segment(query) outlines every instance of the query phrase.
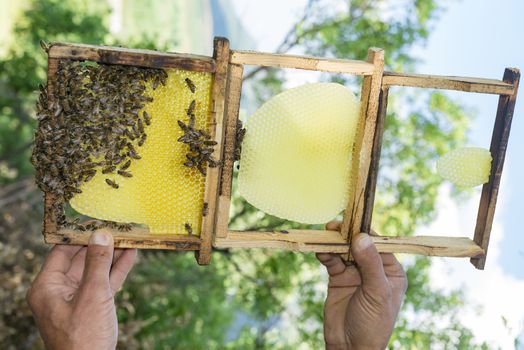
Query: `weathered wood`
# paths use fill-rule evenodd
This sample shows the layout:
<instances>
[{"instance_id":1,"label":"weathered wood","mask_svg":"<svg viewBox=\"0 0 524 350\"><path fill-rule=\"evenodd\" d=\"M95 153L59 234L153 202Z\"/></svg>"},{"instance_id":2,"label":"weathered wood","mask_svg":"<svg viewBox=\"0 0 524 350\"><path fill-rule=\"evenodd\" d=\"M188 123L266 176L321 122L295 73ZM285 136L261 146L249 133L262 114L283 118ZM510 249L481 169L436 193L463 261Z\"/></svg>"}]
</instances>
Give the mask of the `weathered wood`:
<instances>
[{"instance_id":1,"label":"weathered wood","mask_svg":"<svg viewBox=\"0 0 524 350\"><path fill-rule=\"evenodd\" d=\"M360 120L355 137L355 143L352 156L353 162L350 179L350 190L348 204L345 211L341 227L341 234L344 239L351 243L351 237L353 233L360 232L363 218L364 202L364 194L371 162L371 156L375 133L384 62L384 52L382 49L372 48L368 52L368 62L373 63L374 69L373 75L364 77L361 95L361 103Z\"/></svg>"},{"instance_id":2,"label":"weathered wood","mask_svg":"<svg viewBox=\"0 0 524 350\"><path fill-rule=\"evenodd\" d=\"M500 95L497 111L491 142L490 151L493 158L489 182L483 185L474 237L474 241L485 250L486 254L488 249L489 241L496 205L498 192L500 184L508 141L510 133L512 119L515 106L520 76L519 70L514 68L506 68L503 78L503 81L513 86L513 93L509 95ZM479 258L471 259L471 263L478 269L484 269L486 256Z\"/></svg>"},{"instance_id":3,"label":"weathered wood","mask_svg":"<svg viewBox=\"0 0 524 350\"><path fill-rule=\"evenodd\" d=\"M366 189L364 193L364 207L363 218L361 228L361 232L370 232L376 188L382 144L385 120L387 112L387 108L389 88L384 86L381 90L379 100L378 114L376 124L376 128L372 150L370 169Z\"/></svg>"},{"instance_id":4,"label":"weathered wood","mask_svg":"<svg viewBox=\"0 0 524 350\"><path fill-rule=\"evenodd\" d=\"M175 250L198 250L201 244L201 240L198 236L178 235L163 235L149 234L147 229L133 228L132 232L122 232L110 229L105 229L112 233L115 243L115 247L120 248L164 249ZM50 233L45 236L45 242L51 244L87 245L92 232L81 232L74 230L66 229L62 229L55 233Z\"/></svg>"},{"instance_id":5,"label":"weathered wood","mask_svg":"<svg viewBox=\"0 0 524 350\"><path fill-rule=\"evenodd\" d=\"M221 145L224 135L224 116L225 94L229 56L229 41L224 38L217 37L214 41L214 58L216 62L216 71L214 75L214 79L211 98L212 98L212 108L209 132L211 136L217 143L217 145ZM205 187L204 203L207 203L208 213L202 216L202 223L200 236L202 243L199 251L196 252L197 262L201 265L206 265L210 263L211 256L213 233L215 226L217 202L220 177L220 168L207 166ZM220 147L215 147L213 154L214 159L221 160L221 152Z\"/></svg>"},{"instance_id":6,"label":"weathered wood","mask_svg":"<svg viewBox=\"0 0 524 350\"><path fill-rule=\"evenodd\" d=\"M205 72L215 72L215 61L210 57L196 55L177 53L167 53L158 51L137 49L131 49L116 47L87 45L83 44L53 43L49 49L49 57L57 59L87 60L101 63L127 65L155 68L177 68L190 71Z\"/></svg>"},{"instance_id":7,"label":"weathered wood","mask_svg":"<svg viewBox=\"0 0 524 350\"><path fill-rule=\"evenodd\" d=\"M364 61L326 58L321 58L309 56L305 56L282 54L277 54L248 51L239 51L233 50L231 53L230 63L234 64L249 65L254 65L268 67L291 68L309 70L360 75L372 75L374 71L374 65Z\"/></svg>"},{"instance_id":8,"label":"weathered wood","mask_svg":"<svg viewBox=\"0 0 524 350\"><path fill-rule=\"evenodd\" d=\"M383 86L404 86L426 88L438 89L455 90L468 92L492 94L504 94L509 95L513 93L513 85L503 81L493 79L489 79L466 77L427 75L390 72L384 72L383 80L382 82Z\"/></svg>"},{"instance_id":9,"label":"weathered wood","mask_svg":"<svg viewBox=\"0 0 524 350\"><path fill-rule=\"evenodd\" d=\"M289 230L289 234L278 231L267 232L249 231L229 231L226 238L216 238L214 244L215 248L268 248L288 250L298 252L316 252L347 253L350 244L336 231L324 230ZM430 256L463 257L478 257L484 254L484 250L467 237L416 236L412 237L376 237L371 237L380 253L406 253Z\"/></svg>"},{"instance_id":10,"label":"weathered wood","mask_svg":"<svg viewBox=\"0 0 524 350\"><path fill-rule=\"evenodd\" d=\"M236 127L238 118L242 85L243 65L229 64L228 81L225 117L225 136L223 145L222 162L223 160L220 186L215 234L216 237L226 237L228 228L233 173L234 153L236 138Z\"/></svg>"}]
</instances>

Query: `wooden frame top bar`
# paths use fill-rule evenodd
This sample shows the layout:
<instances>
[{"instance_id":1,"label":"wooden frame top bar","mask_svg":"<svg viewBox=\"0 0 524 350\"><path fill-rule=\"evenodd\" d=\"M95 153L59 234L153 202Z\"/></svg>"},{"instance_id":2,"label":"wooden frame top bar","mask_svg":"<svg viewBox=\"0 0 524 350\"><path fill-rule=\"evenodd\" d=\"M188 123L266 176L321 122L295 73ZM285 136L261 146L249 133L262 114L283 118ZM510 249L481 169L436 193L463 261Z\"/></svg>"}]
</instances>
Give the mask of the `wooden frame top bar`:
<instances>
[{"instance_id":1,"label":"wooden frame top bar","mask_svg":"<svg viewBox=\"0 0 524 350\"><path fill-rule=\"evenodd\" d=\"M215 60L211 57L190 54L168 53L153 50L135 49L130 49L118 47L99 46L80 44L58 43L54 43L49 47L48 58L82 60L88 60L101 63L127 65L155 68L177 68L192 71L213 73L215 70Z\"/></svg>"},{"instance_id":2,"label":"wooden frame top bar","mask_svg":"<svg viewBox=\"0 0 524 350\"><path fill-rule=\"evenodd\" d=\"M382 82L382 86L402 86L426 88L453 90L459 91L503 95L511 95L514 91L514 86L503 81L494 79L489 79L465 77L431 75L413 74L389 72L384 71Z\"/></svg>"},{"instance_id":3,"label":"wooden frame top bar","mask_svg":"<svg viewBox=\"0 0 524 350\"><path fill-rule=\"evenodd\" d=\"M327 58L321 58L309 56L275 54L259 52L249 51L231 50L230 63L242 65L254 65L268 67L288 68L308 70L359 75L372 75L375 68L373 64L365 61Z\"/></svg>"}]
</instances>

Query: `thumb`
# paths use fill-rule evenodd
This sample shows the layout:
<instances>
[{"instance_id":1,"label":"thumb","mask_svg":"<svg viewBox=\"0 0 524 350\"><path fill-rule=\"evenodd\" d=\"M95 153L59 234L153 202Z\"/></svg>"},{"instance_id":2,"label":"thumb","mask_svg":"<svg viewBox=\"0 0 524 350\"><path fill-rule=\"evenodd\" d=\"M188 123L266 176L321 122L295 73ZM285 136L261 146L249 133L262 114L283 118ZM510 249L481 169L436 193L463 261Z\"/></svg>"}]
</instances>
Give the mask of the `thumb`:
<instances>
[{"instance_id":1,"label":"thumb","mask_svg":"<svg viewBox=\"0 0 524 350\"><path fill-rule=\"evenodd\" d=\"M81 288L92 293L97 293L100 291L104 292L110 289L109 277L113 256L113 238L110 232L106 230L100 230L95 232L91 235L87 249L86 256L85 267L81 284Z\"/></svg>"},{"instance_id":2,"label":"thumb","mask_svg":"<svg viewBox=\"0 0 524 350\"><path fill-rule=\"evenodd\" d=\"M384 292L388 287L388 283L385 274L381 257L376 248L370 236L365 233L360 233L353 237L351 252L356 262L361 275L363 290L369 292Z\"/></svg>"}]
</instances>

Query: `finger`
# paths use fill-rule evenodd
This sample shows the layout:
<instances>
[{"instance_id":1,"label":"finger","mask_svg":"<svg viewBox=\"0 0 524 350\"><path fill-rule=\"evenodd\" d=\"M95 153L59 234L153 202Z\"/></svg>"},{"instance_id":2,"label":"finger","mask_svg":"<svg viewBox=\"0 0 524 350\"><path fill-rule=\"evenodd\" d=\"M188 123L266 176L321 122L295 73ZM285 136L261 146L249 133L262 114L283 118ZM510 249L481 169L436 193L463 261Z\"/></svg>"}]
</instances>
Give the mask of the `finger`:
<instances>
[{"instance_id":1,"label":"finger","mask_svg":"<svg viewBox=\"0 0 524 350\"><path fill-rule=\"evenodd\" d=\"M327 271L330 276L335 276L343 272L346 268L346 266L342 260L339 254L323 253L317 253L316 256L320 263L326 267Z\"/></svg>"},{"instance_id":2,"label":"finger","mask_svg":"<svg viewBox=\"0 0 524 350\"><path fill-rule=\"evenodd\" d=\"M389 253L383 253L381 255L383 262L384 270L387 277L390 281L393 289L393 293L395 294L398 299L402 299L403 296L406 291L408 282L406 274L401 264L393 254Z\"/></svg>"},{"instance_id":3,"label":"finger","mask_svg":"<svg viewBox=\"0 0 524 350\"><path fill-rule=\"evenodd\" d=\"M83 247L81 246L59 245L55 245L50 252L47 257L40 272L57 272L66 273L69 269L71 265L74 255Z\"/></svg>"},{"instance_id":4,"label":"finger","mask_svg":"<svg viewBox=\"0 0 524 350\"><path fill-rule=\"evenodd\" d=\"M117 262L120 257L124 252L127 249L123 249L119 248L121 249L114 249L113 255L112 266Z\"/></svg>"},{"instance_id":5,"label":"finger","mask_svg":"<svg viewBox=\"0 0 524 350\"><path fill-rule=\"evenodd\" d=\"M331 221L326 224L326 229L329 230L334 230L339 231L341 226L341 221Z\"/></svg>"},{"instance_id":6,"label":"finger","mask_svg":"<svg viewBox=\"0 0 524 350\"><path fill-rule=\"evenodd\" d=\"M67 271L67 276L69 277L78 283L80 282L84 270L85 264L85 259L87 251L87 247L82 247L82 249L77 252L74 257L73 257L71 266L68 272Z\"/></svg>"},{"instance_id":7,"label":"finger","mask_svg":"<svg viewBox=\"0 0 524 350\"><path fill-rule=\"evenodd\" d=\"M93 233L90 238L86 253L85 266L84 272L81 284L81 289L88 291L101 291L103 292L109 290L109 277L113 256L113 236L106 230L98 230Z\"/></svg>"},{"instance_id":8,"label":"finger","mask_svg":"<svg viewBox=\"0 0 524 350\"><path fill-rule=\"evenodd\" d=\"M353 242L351 250L354 258L357 263L359 271L360 271L362 280L362 287L364 291L373 292L383 292L387 290L388 286L381 257L373 243L370 236L364 233L361 233L353 237Z\"/></svg>"},{"instance_id":9,"label":"finger","mask_svg":"<svg viewBox=\"0 0 524 350\"><path fill-rule=\"evenodd\" d=\"M122 249L119 257L113 265L110 275L110 283L111 289L114 294L121 288L130 271L134 265L136 259L137 253L137 249Z\"/></svg>"}]
</instances>

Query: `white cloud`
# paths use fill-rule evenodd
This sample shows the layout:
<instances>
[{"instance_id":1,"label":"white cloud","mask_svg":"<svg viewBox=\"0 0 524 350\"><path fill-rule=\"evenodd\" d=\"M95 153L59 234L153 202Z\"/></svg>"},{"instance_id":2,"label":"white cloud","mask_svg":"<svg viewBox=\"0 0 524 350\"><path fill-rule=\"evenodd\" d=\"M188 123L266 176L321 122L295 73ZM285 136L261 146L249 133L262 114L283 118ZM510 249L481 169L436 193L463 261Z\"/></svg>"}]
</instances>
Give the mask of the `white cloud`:
<instances>
[{"instance_id":1,"label":"white cloud","mask_svg":"<svg viewBox=\"0 0 524 350\"><path fill-rule=\"evenodd\" d=\"M500 264L499 258L503 253L500 246L504 236L504 224L498 219L504 210L505 199L499 196L496 215L492 230L487 262L484 272L477 270L470 264L468 259L442 258L435 258L430 272L432 285L446 290L461 289L464 293L469 306L465 312L460 314L463 323L474 332L476 339L486 341L503 349L514 349L514 339L522 334L524 325L524 280L518 279L506 273ZM443 186L440 192L438 204L439 216L430 226L421 229L417 234L456 236L467 236L472 237L478 208L479 195L459 205L451 198L449 187ZM481 306L479 311L474 306ZM499 193L507 193L510 191L502 191ZM503 178L502 184L506 183Z\"/></svg>"}]
</instances>

